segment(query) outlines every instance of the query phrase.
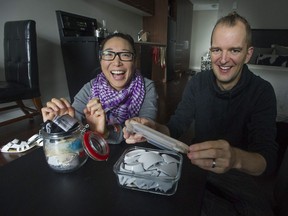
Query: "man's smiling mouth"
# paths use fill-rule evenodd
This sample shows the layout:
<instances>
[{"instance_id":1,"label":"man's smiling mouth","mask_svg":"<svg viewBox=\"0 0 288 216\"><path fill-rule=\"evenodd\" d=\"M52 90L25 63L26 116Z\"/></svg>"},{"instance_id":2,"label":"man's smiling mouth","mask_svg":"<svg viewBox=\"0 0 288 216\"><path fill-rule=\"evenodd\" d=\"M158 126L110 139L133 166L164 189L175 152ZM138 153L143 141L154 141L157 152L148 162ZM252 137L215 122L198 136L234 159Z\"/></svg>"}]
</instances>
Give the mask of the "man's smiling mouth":
<instances>
[{"instance_id":1,"label":"man's smiling mouth","mask_svg":"<svg viewBox=\"0 0 288 216\"><path fill-rule=\"evenodd\" d=\"M224 70L228 70L232 67L228 66L220 66L219 65L220 69Z\"/></svg>"}]
</instances>

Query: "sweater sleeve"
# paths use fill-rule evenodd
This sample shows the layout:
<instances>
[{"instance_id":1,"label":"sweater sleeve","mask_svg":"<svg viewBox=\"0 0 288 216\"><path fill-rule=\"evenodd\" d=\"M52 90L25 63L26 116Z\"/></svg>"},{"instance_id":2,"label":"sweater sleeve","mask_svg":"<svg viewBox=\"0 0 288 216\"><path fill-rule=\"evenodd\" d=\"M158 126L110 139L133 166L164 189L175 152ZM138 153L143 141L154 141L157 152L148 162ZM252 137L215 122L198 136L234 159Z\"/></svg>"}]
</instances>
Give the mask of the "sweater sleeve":
<instances>
[{"instance_id":1,"label":"sweater sleeve","mask_svg":"<svg viewBox=\"0 0 288 216\"><path fill-rule=\"evenodd\" d=\"M193 91L193 86L197 83L193 81L195 80L194 76L187 84L184 90L181 101L180 101L175 112L170 118L169 123L168 121L167 126L169 129L171 137L178 139L176 138L178 138L186 132L193 122L194 121L195 105L195 99Z\"/></svg>"},{"instance_id":2,"label":"sweater sleeve","mask_svg":"<svg viewBox=\"0 0 288 216\"><path fill-rule=\"evenodd\" d=\"M144 78L145 86L145 92L146 90L145 97L143 103L139 112L139 117L143 117L153 119L151 120L156 120L157 116L158 108L158 95L156 91L155 84L153 81L146 78Z\"/></svg>"},{"instance_id":3,"label":"sweater sleeve","mask_svg":"<svg viewBox=\"0 0 288 216\"><path fill-rule=\"evenodd\" d=\"M85 84L75 96L72 105L74 107L75 111L75 118L80 121L83 122L85 121L85 117L83 111L87 104L88 103L91 92L91 90L92 84L94 80L91 80L91 81Z\"/></svg>"},{"instance_id":4,"label":"sweater sleeve","mask_svg":"<svg viewBox=\"0 0 288 216\"><path fill-rule=\"evenodd\" d=\"M248 139L250 144L248 151L257 152L262 155L265 159L267 164L265 172L261 175L267 175L272 173L275 171L277 164L277 159L278 145L276 141L277 130L276 127L276 116L277 112L276 103L276 97L273 88L270 83L266 83L266 84L261 93L259 94L257 103L255 105L254 113L252 114L251 121L248 125L249 131L249 137Z\"/></svg>"}]
</instances>

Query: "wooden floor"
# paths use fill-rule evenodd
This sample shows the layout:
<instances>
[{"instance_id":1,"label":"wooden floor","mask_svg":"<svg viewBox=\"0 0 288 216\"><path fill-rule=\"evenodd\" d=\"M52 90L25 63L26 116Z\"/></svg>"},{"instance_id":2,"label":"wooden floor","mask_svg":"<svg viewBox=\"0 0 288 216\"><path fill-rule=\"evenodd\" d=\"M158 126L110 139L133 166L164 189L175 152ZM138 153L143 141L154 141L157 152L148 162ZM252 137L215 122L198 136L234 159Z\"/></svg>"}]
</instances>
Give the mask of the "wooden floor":
<instances>
[{"instance_id":1,"label":"wooden floor","mask_svg":"<svg viewBox=\"0 0 288 216\"><path fill-rule=\"evenodd\" d=\"M175 110L178 103L181 98L182 92L184 88L186 83L191 76L185 74L173 81L170 81L166 83L159 82L156 83L156 87L159 95L159 111L158 122L163 123L167 122L170 116ZM0 127L0 147L6 144L16 138L25 141L33 135L39 132L42 122L42 116L36 116L33 121L25 120L15 123L6 126ZM19 154L8 154L0 153L0 166L15 159L24 155L29 152Z\"/></svg>"}]
</instances>

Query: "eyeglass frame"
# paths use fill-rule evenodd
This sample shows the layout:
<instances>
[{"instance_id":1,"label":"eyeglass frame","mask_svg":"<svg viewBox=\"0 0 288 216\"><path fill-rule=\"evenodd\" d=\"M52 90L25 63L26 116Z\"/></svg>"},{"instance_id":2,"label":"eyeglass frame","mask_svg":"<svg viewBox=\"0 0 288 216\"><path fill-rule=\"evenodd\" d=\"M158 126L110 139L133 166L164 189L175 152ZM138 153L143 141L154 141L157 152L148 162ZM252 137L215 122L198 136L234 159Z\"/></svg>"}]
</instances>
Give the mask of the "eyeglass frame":
<instances>
[{"instance_id":1,"label":"eyeglass frame","mask_svg":"<svg viewBox=\"0 0 288 216\"><path fill-rule=\"evenodd\" d=\"M99 56L100 60L109 61L113 61L116 57L117 55L118 57L121 61L127 62L130 62L134 60L135 56L135 53L127 51L123 52L116 52L108 50L100 50L99 52ZM115 55L114 56L113 58L109 60L105 59L102 58L102 54L103 52L107 52ZM123 53L128 53L132 55L132 59L130 60L124 60L121 58L121 54Z\"/></svg>"}]
</instances>

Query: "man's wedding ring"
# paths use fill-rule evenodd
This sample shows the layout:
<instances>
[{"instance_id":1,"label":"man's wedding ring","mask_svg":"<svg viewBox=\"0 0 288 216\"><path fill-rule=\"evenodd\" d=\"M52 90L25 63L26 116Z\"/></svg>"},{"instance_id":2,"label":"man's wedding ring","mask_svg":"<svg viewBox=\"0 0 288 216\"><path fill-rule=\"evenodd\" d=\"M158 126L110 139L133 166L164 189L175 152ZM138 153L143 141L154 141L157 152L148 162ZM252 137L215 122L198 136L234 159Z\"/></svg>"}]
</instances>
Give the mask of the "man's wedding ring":
<instances>
[{"instance_id":1,"label":"man's wedding ring","mask_svg":"<svg viewBox=\"0 0 288 216\"><path fill-rule=\"evenodd\" d=\"M215 168L216 167L216 163L215 159L213 159L212 166L212 168Z\"/></svg>"}]
</instances>

